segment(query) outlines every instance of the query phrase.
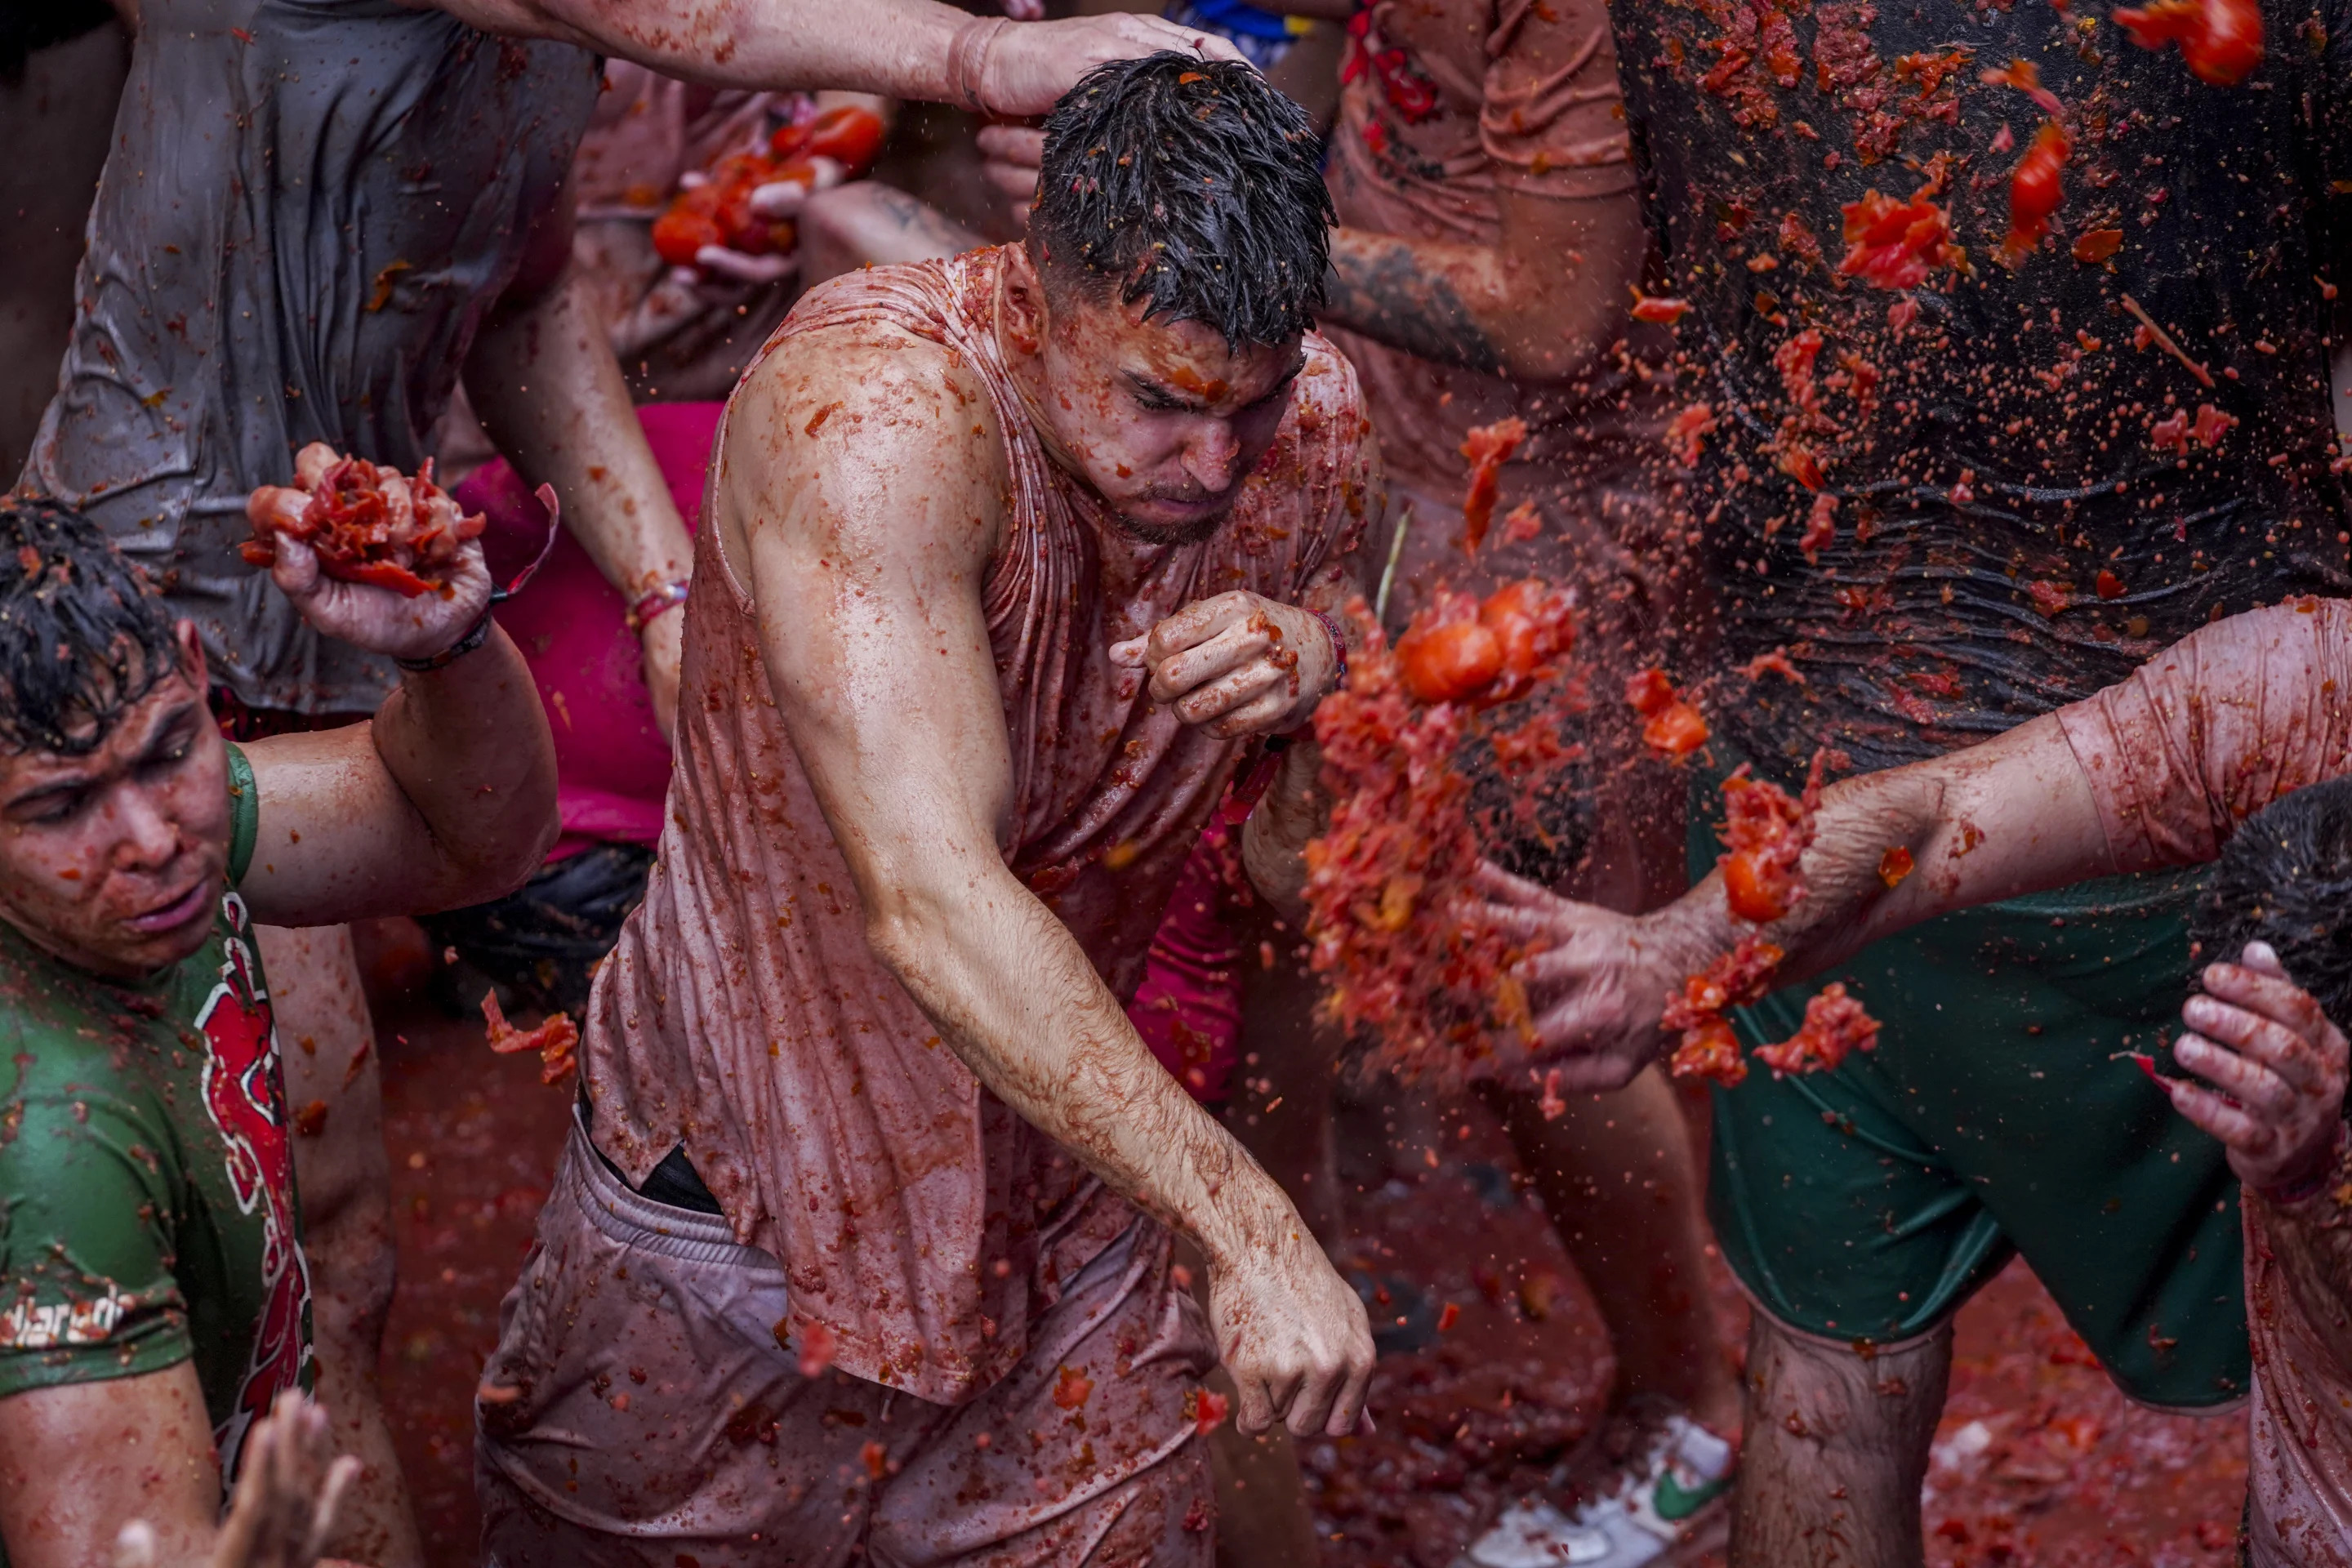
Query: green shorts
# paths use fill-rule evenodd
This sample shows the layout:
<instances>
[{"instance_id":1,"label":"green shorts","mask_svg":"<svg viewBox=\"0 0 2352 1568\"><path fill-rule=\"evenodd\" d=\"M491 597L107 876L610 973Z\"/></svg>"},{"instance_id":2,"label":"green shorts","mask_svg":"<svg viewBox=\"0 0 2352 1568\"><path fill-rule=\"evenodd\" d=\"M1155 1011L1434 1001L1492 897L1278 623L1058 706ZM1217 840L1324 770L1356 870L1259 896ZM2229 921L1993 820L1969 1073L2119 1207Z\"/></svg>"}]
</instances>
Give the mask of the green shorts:
<instances>
[{"instance_id":1,"label":"green shorts","mask_svg":"<svg viewBox=\"0 0 2352 1568\"><path fill-rule=\"evenodd\" d=\"M1780 1079L1757 1065L1740 1088L1715 1092L1709 1209L1727 1261L1758 1306L1787 1326L1821 1336L1892 1343L1930 1331L2020 1252L2122 1390L2147 1405L2193 1411L2238 1401L2251 1387L2236 1184L2220 1145L2182 1120L2120 1050L2143 1049L2167 1064L2189 974L2185 918L2202 873L2189 870L2111 879L1948 915L1868 948L1843 968L1768 996L1738 1019L1750 1046L1792 1035L1814 990L1842 979L1884 1025L1876 1048L1830 1072ZM1693 812L1693 868L1709 869L1719 848L1703 812Z\"/></svg>"}]
</instances>

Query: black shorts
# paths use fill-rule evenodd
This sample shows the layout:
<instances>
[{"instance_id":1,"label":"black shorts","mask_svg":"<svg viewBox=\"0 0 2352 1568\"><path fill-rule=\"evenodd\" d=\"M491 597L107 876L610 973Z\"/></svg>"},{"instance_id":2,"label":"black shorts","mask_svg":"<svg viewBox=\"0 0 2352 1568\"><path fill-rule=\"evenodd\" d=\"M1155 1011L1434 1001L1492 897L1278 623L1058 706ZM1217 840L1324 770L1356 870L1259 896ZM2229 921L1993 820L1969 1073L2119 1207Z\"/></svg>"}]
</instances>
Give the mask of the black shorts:
<instances>
[{"instance_id":1,"label":"black shorts","mask_svg":"<svg viewBox=\"0 0 2352 1568\"><path fill-rule=\"evenodd\" d=\"M497 900L422 918L420 922L436 943L449 948L520 1004L577 1016L586 1006L594 968L615 943L624 921L643 898L655 854L648 847L607 843L544 865L520 890Z\"/></svg>"}]
</instances>

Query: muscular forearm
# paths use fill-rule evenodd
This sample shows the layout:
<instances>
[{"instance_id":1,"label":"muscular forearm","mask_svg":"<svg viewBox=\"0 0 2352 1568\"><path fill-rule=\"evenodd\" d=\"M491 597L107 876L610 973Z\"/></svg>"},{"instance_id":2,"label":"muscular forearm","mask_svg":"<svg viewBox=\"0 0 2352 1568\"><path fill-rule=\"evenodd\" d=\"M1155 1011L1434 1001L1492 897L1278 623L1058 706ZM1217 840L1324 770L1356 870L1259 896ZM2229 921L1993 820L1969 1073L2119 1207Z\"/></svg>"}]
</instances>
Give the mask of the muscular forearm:
<instances>
[{"instance_id":1,"label":"muscular forearm","mask_svg":"<svg viewBox=\"0 0 2352 1568\"><path fill-rule=\"evenodd\" d=\"M774 89L833 88L935 101L947 98L946 65L949 45L966 15L932 0L858 0L859 25L842 26L838 0L440 0L442 8L486 30L519 36L554 37L650 67L665 74L711 86Z\"/></svg>"},{"instance_id":2,"label":"muscular forearm","mask_svg":"<svg viewBox=\"0 0 2352 1568\"><path fill-rule=\"evenodd\" d=\"M527 665L505 632L493 627L485 645L437 671L408 675L373 719L373 740L386 770L426 827L442 858L423 908L438 909L476 902L509 892L535 870L559 831L553 747Z\"/></svg>"},{"instance_id":3,"label":"muscular forearm","mask_svg":"<svg viewBox=\"0 0 2352 1568\"><path fill-rule=\"evenodd\" d=\"M1496 374L1507 369L1500 283L1491 247L1402 238L1342 227L1332 232L1324 318L1422 358Z\"/></svg>"},{"instance_id":4,"label":"muscular forearm","mask_svg":"<svg viewBox=\"0 0 2352 1568\"><path fill-rule=\"evenodd\" d=\"M1309 1238L1283 1192L1153 1059L1074 937L1026 889L1000 868L994 873L904 893L868 922L871 944L986 1088L1139 1206L1193 1237L1217 1268Z\"/></svg>"},{"instance_id":5,"label":"muscular forearm","mask_svg":"<svg viewBox=\"0 0 2352 1568\"><path fill-rule=\"evenodd\" d=\"M1979 746L1920 763L1852 779L1828 788L1815 818L1815 839L1801 863L1808 895L1763 934L1785 951L1780 977L1798 981L1835 965L1869 943L1950 910L2082 880L2114 869L2088 786L2054 716L2036 720ZM1700 958L1730 948L1740 931L1727 910L1718 869L1654 919L1679 932L1681 949ZM1908 856L1912 870L1898 876L1889 859L1895 849Z\"/></svg>"},{"instance_id":6,"label":"muscular forearm","mask_svg":"<svg viewBox=\"0 0 2352 1568\"><path fill-rule=\"evenodd\" d=\"M552 485L563 506L566 525L610 583L632 601L661 583L685 578L690 568L691 543L635 413L624 380L584 288L566 281L526 307L499 315L485 327L467 364L467 389L487 431L529 482Z\"/></svg>"}]
</instances>

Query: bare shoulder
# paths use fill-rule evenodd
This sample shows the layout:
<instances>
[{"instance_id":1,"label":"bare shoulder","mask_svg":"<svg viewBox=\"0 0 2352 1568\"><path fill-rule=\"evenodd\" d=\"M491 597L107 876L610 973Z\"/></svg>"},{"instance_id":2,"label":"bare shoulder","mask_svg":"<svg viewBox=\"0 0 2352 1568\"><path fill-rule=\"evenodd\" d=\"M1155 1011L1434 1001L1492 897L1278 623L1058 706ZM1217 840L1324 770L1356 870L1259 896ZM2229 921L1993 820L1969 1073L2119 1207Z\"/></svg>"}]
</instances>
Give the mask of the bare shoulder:
<instances>
[{"instance_id":1,"label":"bare shoulder","mask_svg":"<svg viewBox=\"0 0 2352 1568\"><path fill-rule=\"evenodd\" d=\"M929 534L934 522L965 536L980 521L982 549L992 547L1009 477L1002 436L985 386L962 355L946 343L901 322L868 317L825 321L793 333L753 367L730 399L714 492L720 523L730 548L776 526L833 539L854 550L858 540L908 542Z\"/></svg>"},{"instance_id":2,"label":"bare shoulder","mask_svg":"<svg viewBox=\"0 0 2352 1568\"><path fill-rule=\"evenodd\" d=\"M1293 413L1303 433L1332 426L1332 435L1355 442L1370 430L1358 378L1352 364L1336 345L1318 332L1308 331L1302 341L1303 368L1294 382Z\"/></svg>"}]
</instances>

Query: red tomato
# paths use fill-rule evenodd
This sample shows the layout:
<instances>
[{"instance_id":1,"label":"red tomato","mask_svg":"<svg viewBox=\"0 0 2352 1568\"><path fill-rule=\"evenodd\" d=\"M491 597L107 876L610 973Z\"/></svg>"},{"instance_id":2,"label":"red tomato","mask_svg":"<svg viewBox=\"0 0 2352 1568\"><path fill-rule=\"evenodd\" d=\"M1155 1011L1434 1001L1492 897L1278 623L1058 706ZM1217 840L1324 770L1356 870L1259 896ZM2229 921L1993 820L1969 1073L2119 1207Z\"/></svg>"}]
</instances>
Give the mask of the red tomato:
<instances>
[{"instance_id":1,"label":"red tomato","mask_svg":"<svg viewBox=\"0 0 2352 1568\"><path fill-rule=\"evenodd\" d=\"M1495 633L1501 646L1505 670L1517 679L1532 678L1546 658L1563 650L1568 632L1564 625L1555 628L1545 624L1552 617L1545 586L1532 579L1510 583L1491 595L1480 606L1478 621Z\"/></svg>"},{"instance_id":2,"label":"red tomato","mask_svg":"<svg viewBox=\"0 0 2352 1568\"><path fill-rule=\"evenodd\" d=\"M1675 298L1644 296L1638 299L1631 308L1631 314L1637 320L1651 323L1671 325L1678 321L1690 308L1686 300Z\"/></svg>"},{"instance_id":3,"label":"red tomato","mask_svg":"<svg viewBox=\"0 0 2352 1568\"><path fill-rule=\"evenodd\" d=\"M1734 916L1760 925L1778 920L1788 911L1779 893L1769 886L1753 851L1740 850L1725 857L1721 864L1727 901Z\"/></svg>"},{"instance_id":4,"label":"red tomato","mask_svg":"<svg viewBox=\"0 0 2352 1568\"><path fill-rule=\"evenodd\" d=\"M2057 121L2045 121L2011 174L2010 187L2011 226L2002 248L2012 258L2033 249L2047 231L2050 218L2061 203L2061 173L2071 153L2071 143Z\"/></svg>"},{"instance_id":5,"label":"red tomato","mask_svg":"<svg viewBox=\"0 0 2352 1568\"><path fill-rule=\"evenodd\" d=\"M656 220L652 228L652 242L661 259L671 266L687 267L696 266L696 257L702 247L724 245L728 237L714 215L696 210L680 202Z\"/></svg>"},{"instance_id":6,"label":"red tomato","mask_svg":"<svg viewBox=\"0 0 2352 1568\"><path fill-rule=\"evenodd\" d=\"M1479 694L1492 685L1504 668L1503 645L1491 629L1476 622L1458 621L1409 632L1398 644L1397 652L1405 686L1417 700L1429 703L1460 700Z\"/></svg>"},{"instance_id":7,"label":"red tomato","mask_svg":"<svg viewBox=\"0 0 2352 1568\"><path fill-rule=\"evenodd\" d=\"M1710 732L1702 714L1696 708L1685 701L1676 700L1650 719L1643 731L1644 742L1654 750L1670 756L1685 755L1706 744Z\"/></svg>"},{"instance_id":8,"label":"red tomato","mask_svg":"<svg viewBox=\"0 0 2352 1568\"><path fill-rule=\"evenodd\" d=\"M2183 58L2193 74L2209 84L2232 86L2252 72L2263 58L2263 17L2255 0L2205 0L2203 34L2182 40Z\"/></svg>"},{"instance_id":9,"label":"red tomato","mask_svg":"<svg viewBox=\"0 0 2352 1568\"><path fill-rule=\"evenodd\" d=\"M1625 693L1627 703L1644 717L1656 717L1676 700L1676 694L1671 682L1661 669L1652 668L1641 671L1628 679Z\"/></svg>"},{"instance_id":10,"label":"red tomato","mask_svg":"<svg viewBox=\"0 0 2352 1568\"><path fill-rule=\"evenodd\" d=\"M2095 575L2095 587L2098 597L2105 600L2110 600L2123 596L2126 592L2126 586L2117 575L2110 571L2103 569Z\"/></svg>"},{"instance_id":11,"label":"red tomato","mask_svg":"<svg viewBox=\"0 0 2352 1568\"><path fill-rule=\"evenodd\" d=\"M880 151L887 131L880 118L863 109L845 105L822 113L811 125L805 141L797 151L804 157L823 156L835 159L850 174L860 173L870 165Z\"/></svg>"}]
</instances>

